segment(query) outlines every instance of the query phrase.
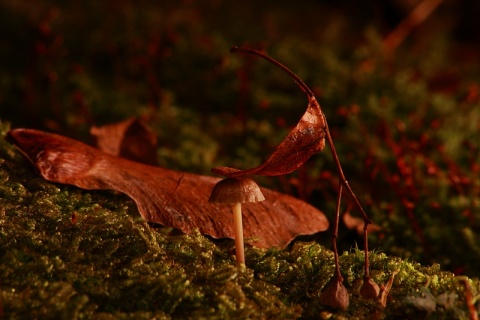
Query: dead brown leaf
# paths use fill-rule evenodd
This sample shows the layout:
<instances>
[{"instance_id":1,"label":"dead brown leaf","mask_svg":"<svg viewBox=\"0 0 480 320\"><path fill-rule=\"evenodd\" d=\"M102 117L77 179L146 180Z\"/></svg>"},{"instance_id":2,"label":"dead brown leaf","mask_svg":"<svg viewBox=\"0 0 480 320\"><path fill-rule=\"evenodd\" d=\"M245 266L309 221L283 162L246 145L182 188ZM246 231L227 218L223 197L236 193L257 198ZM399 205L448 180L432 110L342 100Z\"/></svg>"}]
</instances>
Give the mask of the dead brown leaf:
<instances>
[{"instance_id":1,"label":"dead brown leaf","mask_svg":"<svg viewBox=\"0 0 480 320\"><path fill-rule=\"evenodd\" d=\"M208 203L210 192L219 179L208 176L203 176L146 165L111 155L67 137L30 129L13 129L7 135L7 139L18 147L23 154L33 163L43 178L52 182L73 185L87 190L102 189L110 189L124 193L134 200L141 215L145 220L180 229L184 232L189 233L196 228L203 234L209 235L215 238L234 238L231 208L227 206ZM267 200L260 203L243 205L244 231L247 242L259 247L284 246L298 235L314 233L328 229L328 221L322 212L304 202L284 194L267 189L261 189ZM316 137L306 148L316 149L321 145Z\"/></svg>"},{"instance_id":2,"label":"dead brown leaf","mask_svg":"<svg viewBox=\"0 0 480 320\"><path fill-rule=\"evenodd\" d=\"M326 123L325 117L318 103L313 95L309 97L309 103L306 111L296 126L277 147L264 163L257 167L250 169L244 170L228 167L216 167L211 170L214 173L229 177L237 177L254 174L256 175L275 176L287 174L297 169L301 166L314 154L321 151L325 145Z\"/></svg>"},{"instance_id":3,"label":"dead brown leaf","mask_svg":"<svg viewBox=\"0 0 480 320\"><path fill-rule=\"evenodd\" d=\"M345 225L348 229L354 229L359 235L363 235L364 230L363 232L364 226L365 224L363 219L357 217L351 216L350 211L346 211L343 215L342 217ZM376 224L372 223L367 225L367 230L369 233L373 233L378 232L382 230L382 227Z\"/></svg>"},{"instance_id":4,"label":"dead brown leaf","mask_svg":"<svg viewBox=\"0 0 480 320\"><path fill-rule=\"evenodd\" d=\"M157 165L156 151L157 137L153 131L140 119L135 118L131 118L121 122L97 127L93 126L90 130L91 135L95 137L97 147L107 153L146 164Z\"/></svg>"}]
</instances>

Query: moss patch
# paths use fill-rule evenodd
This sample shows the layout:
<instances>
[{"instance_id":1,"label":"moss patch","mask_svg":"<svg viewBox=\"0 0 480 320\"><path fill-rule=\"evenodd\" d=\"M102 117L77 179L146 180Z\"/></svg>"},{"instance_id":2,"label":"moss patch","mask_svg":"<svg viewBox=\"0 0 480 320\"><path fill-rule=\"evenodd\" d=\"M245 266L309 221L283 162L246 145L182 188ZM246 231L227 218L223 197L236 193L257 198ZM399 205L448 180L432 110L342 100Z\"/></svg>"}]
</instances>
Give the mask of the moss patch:
<instances>
[{"instance_id":1,"label":"moss patch","mask_svg":"<svg viewBox=\"0 0 480 320\"><path fill-rule=\"evenodd\" d=\"M438 265L427 267L380 253L372 253L371 258L372 277L378 284L386 284L394 271L397 271L386 309L375 301L366 301L358 295L362 277L363 251L354 250L341 256L342 271L351 301L348 311L336 313L319 305L318 300L320 292L333 274L334 263L331 251L314 242L299 242L284 250L277 249L263 250L247 248L247 268L243 270L236 269L231 241L215 242L197 233L190 235L179 234L168 228L153 228L140 218L132 201L123 196L108 192L90 192L67 186L53 184L39 178L13 147L2 141L0 145L0 297L2 314L10 319L33 318L82 319L88 318L105 319L273 319L364 318L373 314L380 318L395 318L421 314L428 318L442 319L468 317L463 281L469 281L476 296L479 292L480 282L440 271ZM5 136L8 126L1 124L1 135Z\"/></svg>"}]
</instances>

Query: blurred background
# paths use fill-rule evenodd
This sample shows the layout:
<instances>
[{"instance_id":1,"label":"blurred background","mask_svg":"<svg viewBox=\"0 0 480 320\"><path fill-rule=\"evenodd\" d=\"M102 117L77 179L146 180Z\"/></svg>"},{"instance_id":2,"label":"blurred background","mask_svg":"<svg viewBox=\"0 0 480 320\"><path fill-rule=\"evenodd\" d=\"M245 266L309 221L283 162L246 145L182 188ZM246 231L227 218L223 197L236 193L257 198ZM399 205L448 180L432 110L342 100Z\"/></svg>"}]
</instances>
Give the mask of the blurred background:
<instances>
[{"instance_id":1,"label":"blurred background","mask_svg":"<svg viewBox=\"0 0 480 320\"><path fill-rule=\"evenodd\" d=\"M347 178L380 230L371 235L371 248L427 264L440 263L442 268L461 274L480 277L480 62L480 2L473 0L384 1L376 0L347 1L307 0L301 2L285 1L90 1L30 1L0 0L0 121L10 123L12 127L26 127L51 131L90 142L89 127L138 117L144 120L158 135L158 161L161 166L208 175L211 167L219 165L249 168L261 163L301 117L307 105L306 97L286 74L265 61L239 54L228 54L232 44L263 50L286 65L312 88L327 117ZM333 217L338 179L329 151L325 150L296 172L284 177L258 179L262 184L308 201ZM347 250L360 243L356 228L342 224L341 249ZM318 237L318 241L330 246L327 233ZM347 197L345 212L353 208Z\"/></svg>"}]
</instances>

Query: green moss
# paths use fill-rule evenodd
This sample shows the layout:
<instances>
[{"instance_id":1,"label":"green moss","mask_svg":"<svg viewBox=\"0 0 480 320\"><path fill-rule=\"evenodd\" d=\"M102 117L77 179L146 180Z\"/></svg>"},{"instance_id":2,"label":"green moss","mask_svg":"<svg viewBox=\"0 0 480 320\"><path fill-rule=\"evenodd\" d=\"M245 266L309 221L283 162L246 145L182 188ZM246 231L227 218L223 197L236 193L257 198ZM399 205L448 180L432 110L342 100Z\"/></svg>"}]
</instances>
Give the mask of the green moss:
<instances>
[{"instance_id":1,"label":"green moss","mask_svg":"<svg viewBox=\"0 0 480 320\"><path fill-rule=\"evenodd\" d=\"M359 291L363 274L363 251L357 250L343 254L340 258L345 284L351 296L349 310L336 313L318 304L320 292L333 274L334 266L332 252L319 244L308 242L297 242L290 248L282 250L275 248L267 250L247 248L247 269L238 269L232 255L233 243L229 241L215 242L197 233L189 235L178 234L169 228L152 228L139 217L132 201L123 196L108 192L90 192L67 186L53 184L39 178L13 147L2 141L0 145L1 166L0 171L2 195L0 199L0 276L2 280L0 291L2 313L9 319L38 318L79 319L93 318L100 319L289 319L294 318L315 319L323 317L362 319L374 313L391 319L423 312L427 318L446 319L451 316L467 316L463 278L440 270L438 265L426 267L381 253L371 253L371 271L373 280L380 284L386 284L395 270L399 271L394 280L387 307L383 308L378 302L365 300L360 297ZM477 295L480 281L469 280ZM5 135L8 125L1 124L1 134Z\"/></svg>"}]
</instances>

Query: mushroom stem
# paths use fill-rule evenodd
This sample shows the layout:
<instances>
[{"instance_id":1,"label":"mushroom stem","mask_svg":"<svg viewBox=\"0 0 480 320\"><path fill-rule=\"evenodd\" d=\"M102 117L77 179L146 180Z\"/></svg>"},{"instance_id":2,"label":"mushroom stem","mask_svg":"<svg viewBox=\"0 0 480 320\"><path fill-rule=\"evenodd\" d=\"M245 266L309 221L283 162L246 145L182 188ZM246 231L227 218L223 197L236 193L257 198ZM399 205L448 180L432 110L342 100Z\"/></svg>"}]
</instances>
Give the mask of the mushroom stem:
<instances>
[{"instance_id":1,"label":"mushroom stem","mask_svg":"<svg viewBox=\"0 0 480 320\"><path fill-rule=\"evenodd\" d=\"M235 203L232 208L233 213L234 225L235 242L236 254L236 260L238 265L245 264L244 244L243 233L242 214L241 203Z\"/></svg>"},{"instance_id":2,"label":"mushroom stem","mask_svg":"<svg viewBox=\"0 0 480 320\"><path fill-rule=\"evenodd\" d=\"M252 203L265 200L265 198L257 184L252 179L244 177L229 177L216 183L210 195L209 202L214 203L228 204L232 205L234 225L234 236L235 242L237 267L242 270L245 265L244 243L243 232L242 214L241 203Z\"/></svg>"}]
</instances>

